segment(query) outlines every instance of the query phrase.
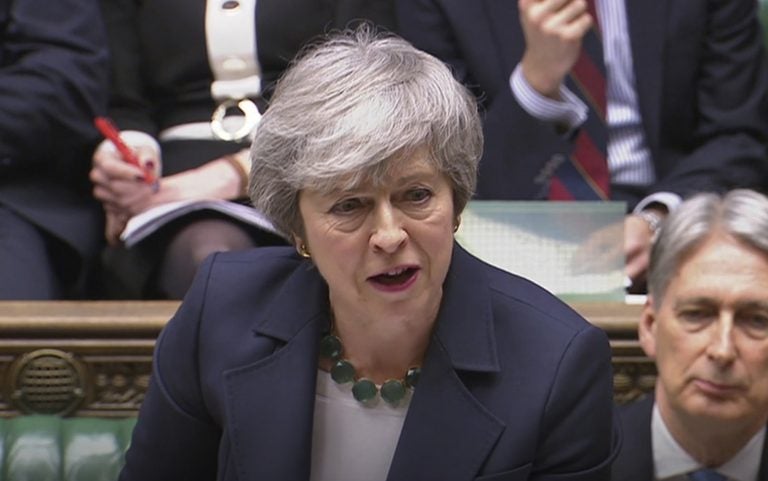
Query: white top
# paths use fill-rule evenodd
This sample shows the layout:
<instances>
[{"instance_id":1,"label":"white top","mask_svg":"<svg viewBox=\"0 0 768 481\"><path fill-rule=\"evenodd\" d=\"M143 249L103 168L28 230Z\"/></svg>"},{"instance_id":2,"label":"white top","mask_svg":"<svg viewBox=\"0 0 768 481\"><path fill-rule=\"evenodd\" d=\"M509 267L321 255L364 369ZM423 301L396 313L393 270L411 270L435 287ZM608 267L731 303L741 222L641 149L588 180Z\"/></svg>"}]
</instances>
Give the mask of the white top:
<instances>
[{"instance_id":1,"label":"white top","mask_svg":"<svg viewBox=\"0 0 768 481\"><path fill-rule=\"evenodd\" d=\"M655 472L655 481L687 481L686 473L705 467L690 456L674 439L665 424L660 414L658 406L654 404L651 429L652 433L652 443ZM717 472L727 477L728 481L757 481L763 447L765 440L765 429L762 429L731 459L716 469Z\"/></svg>"},{"instance_id":2,"label":"white top","mask_svg":"<svg viewBox=\"0 0 768 481\"><path fill-rule=\"evenodd\" d=\"M340 385L333 381L329 373L319 369L317 380L314 417L310 481L382 481L386 479L408 409L412 393L409 389L405 397L395 409L378 397L375 405L364 405L355 400L351 391L352 383Z\"/></svg>"}]
</instances>

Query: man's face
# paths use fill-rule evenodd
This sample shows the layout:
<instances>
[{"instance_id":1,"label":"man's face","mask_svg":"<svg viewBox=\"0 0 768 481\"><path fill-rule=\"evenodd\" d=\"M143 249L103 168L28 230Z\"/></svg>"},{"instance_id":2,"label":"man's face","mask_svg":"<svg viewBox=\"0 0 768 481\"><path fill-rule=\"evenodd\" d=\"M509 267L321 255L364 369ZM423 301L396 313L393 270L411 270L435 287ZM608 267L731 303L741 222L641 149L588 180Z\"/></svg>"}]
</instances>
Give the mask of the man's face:
<instances>
[{"instance_id":1,"label":"man's face","mask_svg":"<svg viewBox=\"0 0 768 481\"><path fill-rule=\"evenodd\" d=\"M659 375L656 391L656 401L663 416L668 423L671 418L704 421L757 430L765 426L768 416L768 258L758 251L727 235L716 233L684 259L671 281L657 311L650 301L646 306L639 328L640 342L647 355L656 360Z\"/></svg>"}]
</instances>

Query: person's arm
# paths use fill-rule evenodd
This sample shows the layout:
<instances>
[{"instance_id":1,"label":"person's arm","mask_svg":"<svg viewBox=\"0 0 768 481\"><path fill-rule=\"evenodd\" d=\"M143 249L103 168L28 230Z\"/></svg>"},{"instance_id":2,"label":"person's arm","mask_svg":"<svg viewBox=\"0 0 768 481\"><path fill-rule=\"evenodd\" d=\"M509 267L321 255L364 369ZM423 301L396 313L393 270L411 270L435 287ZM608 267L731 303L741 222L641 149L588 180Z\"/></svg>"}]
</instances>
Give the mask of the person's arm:
<instances>
[{"instance_id":1,"label":"person's arm","mask_svg":"<svg viewBox=\"0 0 768 481\"><path fill-rule=\"evenodd\" d=\"M521 105L510 86L510 76L523 57L526 45L516 1L491 3L465 2L446 2L438 0L395 0L398 32L417 47L439 58L449 64L455 76L475 94L479 103L484 125L485 143L483 160L480 165L477 193L479 198L528 200L545 198L548 191L548 181L556 167L566 159L572 148L572 139L565 135L556 122L543 121L532 114ZM502 37L507 43L501 46Z\"/></svg>"},{"instance_id":2,"label":"person's arm","mask_svg":"<svg viewBox=\"0 0 768 481\"><path fill-rule=\"evenodd\" d=\"M580 54L583 37L593 24L593 20L589 14L586 2L567 0L519 0L520 17L525 39L526 47L520 63L523 75L531 86L542 95L556 100L560 99L560 91L566 77L575 64Z\"/></svg>"},{"instance_id":3,"label":"person's arm","mask_svg":"<svg viewBox=\"0 0 768 481\"><path fill-rule=\"evenodd\" d=\"M5 172L32 171L39 173L41 168L50 167L52 163L69 161L73 149L80 150L85 143L95 140L96 133L91 121L97 113L103 112L106 103L107 59L103 30L96 0L15 0L2 3L9 6L8 11L0 11L0 117L0 180Z\"/></svg>"},{"instance_id":4,"label":"person's arm","mask_svg":"<svg viewBox=\"0 0 768 481\"><path fill-rule=\"evenodd\" d=\"M698 191L723 191L738 187L759 188L763 186L768 172L768 159L766 155L766 138L768 132L768 74L762 32L757 15L758 4L751 0L710 1L707 33L702 46L695 87L697 103L695 132L689 138L697 143L691 150L676 162L674 168L666 172L660 172L658 180L652 187L652 192L673 192L684 198ZM664 169L664 157L657 164Z\"/></svg>"},{"instance_id":5,"label":"person's arm","mask_svg":"<svg viewBox=\"0 0 768 481\"><path fill-rule=\"evenodd\" d=\"M103 205L107 214L106 238L112 244L116 243L129 218L153 207L175 201L197 199L238 199L244 196L244 181L250 166L242 152L232 157L214 159L199 167L161 178L156 186L149 186L141 180L142 170L122 161L115 149L104 143L93 153L93 164L90 177L94 185L94 195ZM111 56L111 88L109 115L119 128L128 134L124 139L127 145L136 151L142 163L159 174L162 174L162 152L156 138L158 127L154 113L160 106L156 104L159 92L149 92L150 84L147 79L145 51L140 34L140 6L138 0L102 0L103 13L108 34Z\"/></svg>"},{"instance_id":6,"label":"person's arm","mask_svg":"<svg viewBox=\"0 0 768 481\"><path fill-rule=\"evenodd\" d=\"M571 481L609 481L611 462L618 453L621 443L620 428L613 420L613 397L610 348L607 337L601 329L590 326L576 334L563 354L545 408L541 436L538 443L534 470L541 476L533 475L530 480L548 479L556 473Z\"/></svg>"},{"instance_id":7,"label":"person's arm","mask_svg":"<svg viewBox=\"0 0 768 481\"><path fill-rule=\"evenodd\" d=\"M152 102L146 89L146 79L151 75L142 59L142 45L139 31L140 25L139 0L100 0L110 54L110 90L108 115L121 130L143 132L155 138L157 134L157 124L152 114Z\"/></svg>"},{"instance_id":8,"label":"person's arm","mask_svg":"<svg viewBox=\"0 0 768 481\"><path fill-rule=\"evenodd\" d=\"M205 481L216 479L217 469L217 456L221 431L205 408L200 381L198 350L199 342L199 322L206 294L208 274L214 261L209 258L201 267L198 275L177 312L163 330L156 344L150 385L142 405L119 481L166 481L170 480Z\"/></svg>"}]
</instances>

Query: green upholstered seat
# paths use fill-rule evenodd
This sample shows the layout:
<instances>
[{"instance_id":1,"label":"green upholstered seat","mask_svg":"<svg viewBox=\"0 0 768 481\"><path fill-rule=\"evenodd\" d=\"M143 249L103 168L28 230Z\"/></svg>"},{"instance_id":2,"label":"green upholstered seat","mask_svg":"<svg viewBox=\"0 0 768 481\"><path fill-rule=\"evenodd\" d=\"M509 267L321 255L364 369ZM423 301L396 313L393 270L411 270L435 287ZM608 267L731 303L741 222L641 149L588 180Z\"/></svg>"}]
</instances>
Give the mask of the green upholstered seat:
<instances>
[{"instance_id":1,"label":"green upholstered seat","mask_svg":"<svg viewBox=\"0 0 768 481\"><path fill-rule=\"evenodd\" d=\"M125 452L130 440L135 418L117 419L71 418L43 415L24 415L18 417L0 420L0 481L115 481L122 466Z\"/></svg>"}]
</instances>

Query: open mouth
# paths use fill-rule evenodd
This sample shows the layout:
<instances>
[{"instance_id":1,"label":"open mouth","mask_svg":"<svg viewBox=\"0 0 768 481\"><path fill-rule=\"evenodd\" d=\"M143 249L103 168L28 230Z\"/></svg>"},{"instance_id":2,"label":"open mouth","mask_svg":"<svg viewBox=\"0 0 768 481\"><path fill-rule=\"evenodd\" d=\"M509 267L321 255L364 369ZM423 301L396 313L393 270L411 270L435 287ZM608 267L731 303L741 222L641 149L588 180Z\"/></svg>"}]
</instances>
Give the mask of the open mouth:
<instances>
[{"instance_id":1,"label":"open mouth","mask_svg":"<svg viewBox=\"0 0 768 481\"><path fill-rule=\"evenodd\" d=\"M400 268L381 274L373 276L370 279L374 282L387 286L396 286L405 284L411 280L415 275L418 269L414 267L408 267L406 268Z\"/></svg>"}]
</instances>

